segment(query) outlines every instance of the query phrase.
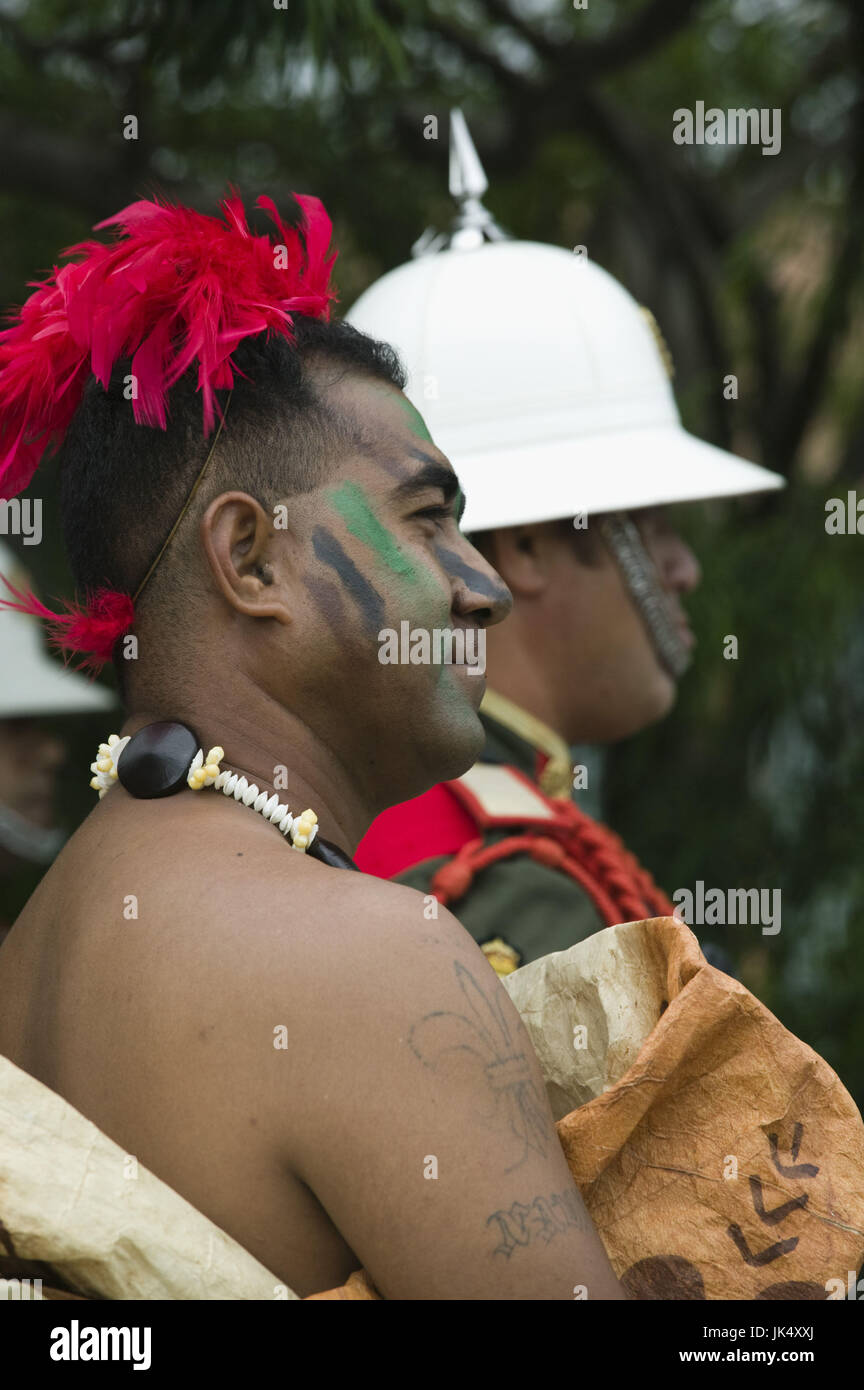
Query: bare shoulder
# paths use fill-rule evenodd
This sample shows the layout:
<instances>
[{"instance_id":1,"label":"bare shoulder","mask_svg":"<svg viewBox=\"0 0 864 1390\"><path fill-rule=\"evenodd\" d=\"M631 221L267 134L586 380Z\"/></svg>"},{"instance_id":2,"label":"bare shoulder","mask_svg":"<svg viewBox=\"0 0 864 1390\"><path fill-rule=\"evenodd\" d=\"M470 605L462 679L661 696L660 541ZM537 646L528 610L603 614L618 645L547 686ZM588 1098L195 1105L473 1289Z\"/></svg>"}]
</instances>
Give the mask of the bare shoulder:
<instances>
[{"instance_id":1,"label":"bare shoulder","mask_svg":"<svg viewBox=\"0 0 864 1390\"><path fill-rule=\"evenodd\" d=\"M85 1003L105 1033L92 1043L99 1056L123 1056L122 1074L140 1064L164 1114L165 1097L205 1134L244 1114L271 1169L297 1179L314 1197L385 1296L392 1298L573 1298L573 1288L585 1286L592 1297L617 1298L621 1293L561 1152L536 1057L508 993L470 936L446 909L414 890L320 864L294 850L255 817L221 814L221 809L117 806L112 816L92 820L80 865L69 867L66 880L80 882L87 864L100 863L98 922L88 913L65 939L82 943L63 978L102 981ZM122 920L121 903L135 894L139 913L133 924Z\"/></svg>"},{"instance_id":2,"label":"bare shoulder","mask_svg":"<svg viewBox=\"0 0 864 1390\"><path fill-rule=\"evenodd\" d=\"M486 997L493 1012L511 1001L478 947L459 921L433 898L409 888L357 872L341 871L292 854L288 862L272 855L268 874L257 879L252 892L257 905L255 937L260 965L275 989L284 990L286 971L295 986L304 1027L312 1025L304 1013L308 1002L316 1026L335 1027L327 1011L336 1008L344 1021L356 1003L365 1020L364 1036L393 1007L395 1016L406 1017L426 1003L434 1003L436 987L446 980L448 987ZM328 1006L322 1010L320 995L325 984ZM249 910L249 882L241 892Z\"/></svg>"},{"instance_id":3,"label":"bare shoulder","mask_svg":"<svg viewBox=\"0 0 864 1390\"><path fill-rule=\"evenodd\" d=\"M387 1297L400 1298L573 1298L575 1286L590 1287L590 1297L620 1297L618 1287L558 1143L539 1065L521 1020L504 987L470 936L449 912L413 889L311 863L284 866L292 884L275 915L286 924L267 933L256 968L258 986L247 1024L258 1029L261 1049L254 1071L285 1163L314 1194Z\"/></svg>"}]
</instances>

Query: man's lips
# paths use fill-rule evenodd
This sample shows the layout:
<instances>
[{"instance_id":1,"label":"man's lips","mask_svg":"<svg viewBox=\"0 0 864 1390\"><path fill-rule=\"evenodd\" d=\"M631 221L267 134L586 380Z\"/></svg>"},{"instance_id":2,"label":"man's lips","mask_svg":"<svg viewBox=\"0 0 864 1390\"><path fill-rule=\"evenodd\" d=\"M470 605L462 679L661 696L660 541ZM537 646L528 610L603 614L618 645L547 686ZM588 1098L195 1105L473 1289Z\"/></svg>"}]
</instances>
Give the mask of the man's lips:
<instances>
[{"instance_id":1,"label":"man's lips","mask_svg":"<svg viewBox=\"0 0 864 1390\"><path fill-rule=\"evenodd\" d=\"M697 640L693 631L689 624L686 614L678 602L671 602L669 606L669 615L679 638L687 651L691 650L695 645Z\"/></svg>"}]
</instances>

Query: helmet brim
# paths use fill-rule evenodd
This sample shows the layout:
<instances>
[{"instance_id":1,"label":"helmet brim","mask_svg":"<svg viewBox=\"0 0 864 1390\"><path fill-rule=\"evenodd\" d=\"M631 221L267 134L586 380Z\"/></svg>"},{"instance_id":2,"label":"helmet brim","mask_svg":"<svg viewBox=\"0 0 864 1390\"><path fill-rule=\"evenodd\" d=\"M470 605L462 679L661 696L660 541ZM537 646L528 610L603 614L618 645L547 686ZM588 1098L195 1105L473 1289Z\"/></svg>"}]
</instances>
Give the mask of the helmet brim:
<instances>
[{"instance_id":1,"label":"helmet brim","mask_svg":"<svg viewBox=\"0 0 864 1390\"><path fill-rule=\"evenodd\" d=\"M753 494L785 487L785 478L705 442L673 424L606 432L483 452L463 452L457 447L448 450L446 438L436 436L436 443L450 458L467 499L462 528L466 532L540 522L584 513L588 515Z\"/></svg>"}]
</instances>

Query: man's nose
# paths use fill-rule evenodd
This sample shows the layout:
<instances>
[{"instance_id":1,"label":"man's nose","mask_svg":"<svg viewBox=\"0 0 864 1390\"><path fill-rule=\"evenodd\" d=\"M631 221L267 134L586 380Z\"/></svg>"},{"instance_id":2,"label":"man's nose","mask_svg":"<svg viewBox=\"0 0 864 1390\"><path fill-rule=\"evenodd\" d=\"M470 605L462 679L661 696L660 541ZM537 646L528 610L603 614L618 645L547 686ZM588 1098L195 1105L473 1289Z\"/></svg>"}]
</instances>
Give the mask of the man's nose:
<instances>
[{"instance_id":1,"label":"man's nose","mask_svg":"<svg viewBox=\"0 0 864 1390\"><path fill-rule=\"evenodd\" d=\"M453 608L461 616L482 619L485 627L494 625L502 621L511 611L513 602L511 592L495 569L468 540L463 538L458 551L448 552L445 557L454 585Z\"/></svg>"},{"instance_id":2,"label":"man's nose","mask_svg":"<svg viewBox=\"0 0 864 1390\"><path fill-rule=\"evenodd\" d=\"M678 593L688 593L694 590L701 581L702 574L700 565L693 551L678 533L670 529L662 535L656 538L652 547L653 555L665 586Z\"/></svg>"}]
</instances>

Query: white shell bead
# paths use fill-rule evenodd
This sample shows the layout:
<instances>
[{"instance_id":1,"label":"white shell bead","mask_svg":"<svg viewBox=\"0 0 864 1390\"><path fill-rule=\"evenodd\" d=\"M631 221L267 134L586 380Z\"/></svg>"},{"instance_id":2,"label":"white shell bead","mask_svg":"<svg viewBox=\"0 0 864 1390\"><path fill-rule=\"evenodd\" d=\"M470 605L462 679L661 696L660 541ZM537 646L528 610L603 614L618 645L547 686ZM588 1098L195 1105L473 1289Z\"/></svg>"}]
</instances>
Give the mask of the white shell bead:
<instances>
[{"instance_id":1,"label":"white shell bead","mask_svg":"<svg viewBox=\"0 0 864 1390\"><path fill-rule=\"evenodd\" d=\"M317 821L311 825L300 816L293 817L288 805L279 801L278 794L260 790L256 784L250 784L246 777L226 769L220 769L216 775L204 779L201 785L209 785L249 807L278 828L284 837L290 838L294 848L304 851L312 844L318 832ZM129 740L128 736L122 740L111 738L111 747L101 744L96 761L91 764L91 771L97 775L92 780L113 782L117 777L116 765L119 754ZM199 749L190 765L187 777L207 764L203 752ZM105 795L108 786L100 786L97 791L100 799ZM306 844L297 846L296 840L305 838ZM98 765L104 763L104 770Z\"/></svg>"}]
</instances>

